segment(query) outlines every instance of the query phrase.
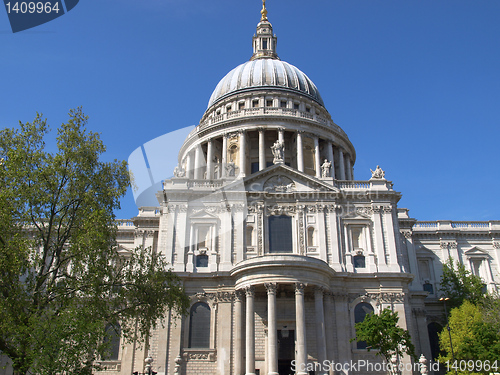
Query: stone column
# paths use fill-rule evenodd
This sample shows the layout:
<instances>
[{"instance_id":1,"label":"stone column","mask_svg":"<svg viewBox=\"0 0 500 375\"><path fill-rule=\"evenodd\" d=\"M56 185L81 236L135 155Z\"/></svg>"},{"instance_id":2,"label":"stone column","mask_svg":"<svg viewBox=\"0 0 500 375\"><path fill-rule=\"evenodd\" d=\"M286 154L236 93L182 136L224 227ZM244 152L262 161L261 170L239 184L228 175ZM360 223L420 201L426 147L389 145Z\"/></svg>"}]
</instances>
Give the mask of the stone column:
<instances>
[{"instance_id":1,"label":"stone column","mask_svg":"<svg viewBox=\"0 0 500 375\"><path fill-rule=\"evenodd\" d=\"M316 320L315 318L316 330L317 348L318 362L322 364L327 359L326 348L325 327L324 306L323 297L324 291L322 287L315 287L315 310ZM320 375L326 374L326 372L320 372Z\"/></svg>"},{"instance_id":2,"label":"stone column","mask_svg":"<svg viewBox=\"0 0 500 375\"><path fill-rule=\"evenodd\" d=\"M327 144L327 154L328 160L332 163L331 172L331 177L335 178L335 163L334 158L333 145L331 141L328 141Z\"/></svg>"},{"instance_id":3,"label":"stone column","mask_svg":"<svg viewBox=\"0 0 500 375\"><path fill-rule=\"evenodd\" d=\"M346 176L348 180L352 180L353 179L352 172L351 160L350 155L347 155L346 160Z\"/></svg>"},{"instance_id":4,"label":"stone column","mask_svg":"<svg viewBox=\"0 0 500 375\"><path fill-rule=\"evenodd\" d=\"M258 128L259 140L259 171L260 171L266 168L265 147L265 129L263 128Z\"/></svg>"},{"instance_id":5,"label":"stone column","mask_svg":"<svg viewBox=\"0 0 500 375\"><path fill-rule=\"evenodd\" d=\"M339 158L339 175L340 180L346 180L345 167L345 162L344 157L343 150L339 148L338 150Z\"/></svg>"},{"instance_id":6,"label":"stone column","mask_svg":"<svg viewBox=\"0 0 500 375\"><path fill-rule=\"evenodd\" d=\"M201 162L200 157L201 159L201 147L202 146L198 145L195 147L194 164L194 179L201 179L202 177Z\"/></svg>"},{"instance_id":7,"label":"stone column","mask_svg":"<svg viewBox=\"0 0 500 375\"><path fill-rule=\"evenodd\" d=\"M241 178L246 176L246 166L247 162L246 149L246 133L243 129L240 132L239 144L240 142L240 161L239 165L240 169L239 177L241 177Z\"/></svg>"},{"instance_id":8,"label":"stone column","mask_svg":"<svg viewBox=\"0 0 500 375\"><path fill-rule=\"evenodd\" d=\"M254 305L254 287L250 286L245 288L246 296L246 375L255 375L255 328Z\"/></svg>"},{"instance_id":9,"label":"stone column","mask_svg":"<svg viewBox=\"0 0 500 375\"><path fill-rule=\"evenodd\" d=\"M224 134L223 136L222 155L222 176L225 177L226 177L226 173L227 157L227 138L228 138L227 134Z\"/></svg>"},{"instance_id":10,"label":"stone column","mask_svg":"<svg viewBox=\"0 0 500 375\"><path fill-rule=\"evenodd\" d=\"M316 137L314 137L315 158L315 163L316 177L319 178L321 177L321 163L320 156L319 143L319 139L316 135Z\"/></svg>"},{"instance_id":11,"label":"stone column","mask_svg":"<svg viewBox=\"0 0 500 375\"><path fill-rule=\"evenodd\" d=\"M305 309L304 292L305 284L301 283L296 283L295 286L296 312L296 329L297 333L296 350L296 368L299 370L295 373L298 375L308 375L306 370L307 366L307 356L306 337L305 314Z\"/></svg>"},{"instance_id":12,"label":"stone column","mask_svg":"<svg viewBox=\"0 0 500 375\"><path fill-rule=\"evenodd\" d=\"M276 315L276 297L277 283L266 283L265 286L267 290L268 300L268 375L278 375L278 357L277 338Z\"/></svg>"},{"instance_id":13,"label":"stone column","mask_svg":"<svg viewBox=\"0 0 500 375\"><path fill-rule=\"evenodd\" d=\"M285 128L281 127L279 127L278 130L278 138L279 142L284 143L284 132Z\"/></svg>"},{"instance_id":14,"label":"stone column","mask_svg":"<svg viewBox=\"0 0 500 375\"><path fill-rule=\"evenodd\" d=\"M299 130L297 133L297 168L300 172L304 172L304 166L303 147L302 136L304 132Z\"/></svg>"},{"instance_id":15,"label":"stone column","mask_svg":"<svg viewBox=\"0 0 500 375\"><path fill-rule=\"evenodd\" d=\"M193 163L191 152L190 151L187 153L186 160L186 177L189 179L193 178L193 167L192 163Z\"/></svg>"},{"instance_id":16,"label":"stone column","mask_svg":"<svg viewBox=\"0 0 500 375\"><path fill-rule=\"evenodd\" d=\"M207 177L205 177L209 180L213 179L213 140L209 138L207 145Z\"/></svg>"},{"instance_id":17,"label":"stone column","mask_svg":"<svg viewBox=\"0 0 500 375\"><path fill-rule=\"evenodd\" d=\"M235 328L234 339L235 345L234 358L235 362L234 367L235 375L242 375L242 352L243 343L242 340L242 325L243 321L242 317L243 313L243 290L235 290L235 312L234 310L235 317Z\"/></svg>"}]
</instances>

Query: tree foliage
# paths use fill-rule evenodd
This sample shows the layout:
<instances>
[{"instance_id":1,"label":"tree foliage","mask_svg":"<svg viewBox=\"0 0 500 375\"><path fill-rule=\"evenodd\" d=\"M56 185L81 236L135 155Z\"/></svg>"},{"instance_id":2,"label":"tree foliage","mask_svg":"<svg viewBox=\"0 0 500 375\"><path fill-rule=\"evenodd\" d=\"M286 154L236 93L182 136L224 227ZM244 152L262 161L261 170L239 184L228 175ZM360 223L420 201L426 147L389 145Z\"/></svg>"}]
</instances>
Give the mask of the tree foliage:
<instances>
[{"instance_id":1,"label":"tree foliage","mask_svg":"<svg viewBox=\"0 0 500 375\"><path fill-rule=\"evenodd\" d=\"M166 309L172 309L184 314L188 305L188 300L177 277L168 270L164 258L148 249L138 248L123 257L116 250L116 226L113 210L119 207L119 201L129 185L126 163L118 161L104 162L100 160L106 148L97 134L86 130L87 118L80 108L70 111L68 122L61 125L57 134L57 153L45 151L45 139L50 130L45 120L38 114L32 123L20 124L18 129L5 129L0 132L0 312L0 351L10 357L16 370L23 375L29 370L38 374L89 374L98 359L104 355L107 348L103 338L106 324L119 322L123 339L134 339L137 335L144 337L163 317Z\"/></svg>"},{"instance_id":2,"label":"tree foliage","mask_svg":"<svg viewBox=\"0 0 500 375\"><path fill-rule=\"evenodd\" d=\"M464 265L458 261L454 264L452 258L449 258L447 262L443 266L443 274L440 283L440 288L443 296L449 298L449 302L450 307L458 307L466 300L477 303L483 299L484 294L483 287L483 283L480 277L474 275L466 269Z\"/></svg>"},{"instance_id":3,"label":"tree foliage","mask_svg":"<svg viewBox=\"0 0 500 375\"><path fill-rule=\"evenodd\" d=\"M440 357L440 363L449 361L450 365L453 363L453 359L458 363L462 363L471 361L475 364L471 371L459 372L461 374L488 374L494 370L490 369L484 369L484 364L488 362L491 366L496 360L500 362L500 341L499 326L488 321L483 313L482 308L466 300L460 307L452 309L449 318L450 333L445 329L439 334L440 348L447 354ZM452 341L453 346L454 358L451 351L450 336ZM476 363L481 363L481 366L477 366ZM454 374L454 371L450 371L449 374ZM483 371L479 371L482 366Z\"/></svg>"},{"instance_id":4,"label":"tree foliage","mask_svg":"<svg viewBox=\"0 0 500 375\"><path fill-rule=\"evenodd\" d=\"M384 358L386 363L390 363L391 356L395 354L401 356L406 353L416 360L415 349L408 331L398 326L399 317L397 312L392 312L389 308L385 308L379 315L371 313L367 315L363 321L355 324L356 338L357 341L365 341L368 345L367 350L376 349L380 350L377 354Z\"/></svg>"}]
</instances>

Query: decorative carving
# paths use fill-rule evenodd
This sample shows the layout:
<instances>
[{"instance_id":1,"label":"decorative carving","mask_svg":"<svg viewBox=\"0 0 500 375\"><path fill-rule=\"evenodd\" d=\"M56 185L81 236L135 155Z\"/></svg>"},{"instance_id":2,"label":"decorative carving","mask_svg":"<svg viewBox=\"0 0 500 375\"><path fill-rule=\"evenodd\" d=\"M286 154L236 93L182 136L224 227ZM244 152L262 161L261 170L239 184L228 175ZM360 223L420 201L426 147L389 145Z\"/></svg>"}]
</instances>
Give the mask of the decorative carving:
<instances>
[{"instance_id":1,"label":"decorative carving","mask_svg":"<svg viewBox=\"0 0 500 375\"><path fill-rule=\"evenodd\" d=\"M384 213L390 213L388 214L392 213L392 207L390 206L383 206L383 209Z\"/></svg>"},{"instance_id":2,"label":"decorative carving","mask_svg":"<svg viewBox=\"0 0 500 375\"><path fill-rule=\"evenodd\" d=\"M406 231L407 230L401 232L406 239L410 240L412 237L412 232L408 230Z\"/></svg>"},{"instance_id":3,"label":"decorative carving","mask_svg":"<svg viewBox=\"0 0 500 375\"><path fill-rule=\"evenodd\" d=\"M381 206L372 206L372 212L375 214L379 214L381 211L383 207Z\"/></svg>"},{"instance_id":4,"label":"decorative carving","mask_svg":"<svg viewBox=\"0 0 500 375\"><path fill-rule=\"evenodd\" d=\"M301 211L298 215L299 231L299 239L300 253L301 255L305 255L305 237L304 233L305 231L304 218L304 214L302 208Z\"/></svg>"},{"instance_id":5,"label":"decorative carving","mask_svg":"<svg viewBox=\"0 0 500 375\"><path fill-rule=\"evenodd\" d=\"M295 294L304 294L304 290L307 285L308 284L302 283L295 283Z\"/></svg>"},{"instance_id":6,"label":"decorative carving","mask_svg":"<svg viewBox=\"0 0 500 375\"><path fill-rule=\"evenodd\" d=\"M284 143L277 140L271 147L272 152L274 157L273 162L275 164L283 164L284 162L284 151L285 147Z\"/></svg>"},{"instance_id":7,"label":"decorative carving","mask_svg":"<svg viewBox=\"0 0 500 375\"><path fill-rule=\"evenodd\" d=\"M290 216L296 213L296 206L288 205L287 206L281 205L275 205L271 207L267 207L267 215L281 215L285 214Z\"/></svg>"},{"instance_id":8,"label":"decorative carving","mask_svg":"<svg viewBox=\"0 0 500 375\"><path fill-rule=\"evenodd\" d=\"M493 242L493 248L496 249L500 249L500 242Z\"/></svg>"},{"instance_id":9,"label":"decorative carving","mask_svg":"<svg viewBox=\"0 0 500 375\"><path fill-rule=\"evenodd\" d=\"M239 290L235 290L235 295L234 293L235 301L239 302L243 302L245 295L244 291L241 289L237 289Z\"/></svg>"},{"instance_id":10,"label":"decorative carving","mask_svg":"<svg viewBox=\"0 0 500 375\"><path fill-rule=\"evenodd\" d=\"M235 296L236 295L230 292L217 292L216 297L216 301L219 302L232 302Z\"/></svg>"},{"instance_id":11,"label":"decorative carving","mask_svg":"<svg viewBox=\"0 0 500 375\"><path fill-rule=\"evenodd\" d=\"M267 290L268 295L275 295L277 290L277 283L266 283L264 284Z\"/></svg>"},{"instance_id":12,"label":"decorative carving","mask_svg":"<svg viewBox=\"0 0 500 375\"><path fill-rule=\"evenodd\" d=\"M330 177L331 174L330 173L332 165L333 164L326 159L325 159L323 164L321 166L321 170L322 176L323 178Z\"/></svg>"},{"instance_id":13,"label":"decorative carving","mask_svg":"<svg viewBox=\"0 0 500 375\"><path fill-rule=\"evenodd\" d=\"M380 301L383 303L403 303L405 295L402 293L380 293Z\"/></svg>"},{"instance_id":14,"label":"decorative carving","mask_svg":"<svg viewBox=\"0 0 500 375\"><path fill-rule=\"evenodd\" d=\"M372 174L372 179L385 179L385 171L382 170L378 164L377 167L375 171L374 171L370 169Z\"/></svg>"},{"instance_id":15,"label":"decorative carving","mask_svg":"<svg viewBox=\"0 0 500 375\"><path fill-rule=\"evenodd\" d=\"M179 205L179 209L181 213L187 213L188 209L188 205Z\"/></svg>"},{"instance_id":16,"label":"decorative carving","mask_svg":"<svg viewBox=\"0 0 500 375\"><path fill-rule=\"evenodd\" d=\"M249 297L253 297L255 292L255 287L253 286L247 286L244 288L246 296Z\"/></svg>"},{"instance_id":17,"label":"decorative carving","mask_svg":"<svg viewBox=\"0 0 500 375\"><path fill-rule=\"evenodd\" d=\"M268 192L273 191L277 193L287 193L293 191L295 188L295 184L290 178L281 175L277 175L270 178L264 183L264 191Z\"/></svg>"},{"instance_id":18,"label":"decorative carving","mask_svg":"<svg viewBox=\"0 0 500 375\"><path fill-rule=\"evenodd\" d=\"M174 172L173 172L175 177L178 178L182 178L186 176L186 172L181 165L179 165L174 168Z\"/></svg>"}]
</instances>

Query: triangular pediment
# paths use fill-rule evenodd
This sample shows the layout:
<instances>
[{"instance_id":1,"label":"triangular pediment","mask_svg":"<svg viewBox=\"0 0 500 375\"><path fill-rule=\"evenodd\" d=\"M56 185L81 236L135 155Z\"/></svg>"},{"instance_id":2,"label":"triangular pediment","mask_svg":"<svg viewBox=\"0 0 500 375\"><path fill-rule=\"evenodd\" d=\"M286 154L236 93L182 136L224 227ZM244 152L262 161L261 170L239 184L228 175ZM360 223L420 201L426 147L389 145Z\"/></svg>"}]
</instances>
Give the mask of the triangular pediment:
<instances>
[{"instance_id":1,"label":"triangular pediment","mask_svg":"<svg viewBox=\"0 0 500 375\"><path fill-rule=\"evenodd\" d=\"M464 252L464 254L470 257L471 256L480 257L484 258L485 257L489 257L489 254L484 250L478 247L474 246L474 247Z\"/></svg>"},{"instance_id":2,"label":"triangular pediment","mask_svg":"<svg viewBox=\"0 0 500 375\"><path fill-rule=\"evenodd\" d=\"M324 181L311 176L283 164L277 164L255 173L244 179L245 189L250 192L255 191L264 191L270 193L291 193L299 191L302 192L314 192L318 191L331 192L339 192L339 189L335 187L328 181ZM334 179L329 180L333 182Z\"/></svg>"},{"instance_id":3,"label":"triangular pediment","mask_svg":"<svg viewBox=\"0 0 500 375\"><path fill-rule=\"evenodd\" d=\"M119 255L124 256L128 256L132 253L132 249L121 244L118 247L117 251Z\"/></svg>"},{"instance_id":4,"label":"triangular pediment","mask_svg":"<svg viewBox=\"0 0 500 375\"><path fill-rule=\"evenodd\" d=\"M192 213L190 216L191 219L217 219L217 216L209 211L214 210L216 209L212 208L208 208L208 209L201 208L197 209L193 209Z\"/></svg>"}]
</instances>

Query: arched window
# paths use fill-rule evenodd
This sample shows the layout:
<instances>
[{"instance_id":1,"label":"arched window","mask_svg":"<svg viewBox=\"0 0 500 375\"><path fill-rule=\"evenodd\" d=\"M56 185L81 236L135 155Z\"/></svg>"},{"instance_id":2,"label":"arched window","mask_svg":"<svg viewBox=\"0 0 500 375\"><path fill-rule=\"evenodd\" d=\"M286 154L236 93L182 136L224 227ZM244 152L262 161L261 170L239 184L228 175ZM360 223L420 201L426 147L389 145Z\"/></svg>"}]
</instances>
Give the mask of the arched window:
<instances>
[{"instance_id":1,"label":"arched window","mask_svg":"<svg viewBox=\"0 0 500 375\"><path fill-rule=\"evenodd\" d=\"M355 323L359 323L364 321L365 317L369 314L374 312L373 308L370 304L363 302L356 305L354 312ZM357 341L357 349L366 349L367 345L365 341Z\"/></svg>"},{"instance_id":2,"label":"arched window","mask_svg":"<svg viewBox=\"0 0 500 375\"><path fill-rule=\"evenodd\" d=\"M210 308L207 303L199 302L194 304L191 308L190 312L189 331L189 342L188 344L189 348L210 348Z\"/></svg>"},{"instance_id":3,"label":"arched window","mask_svg":"<svg viewBox=\"0 0 500 375\"><path fill-rule=\"evenodd\" d=\"M315 231L314 227L309 227L307 230L307 245L310 246L316 246L315 239Z\"/></svg>"},{"instance_id":4,"label":"arched window","mask_svg":"<svg viewBox=\"0 0 500 375\"><path fill-rule=\"evenodd\" d=\"M105 332L104 343L106 346L106 354L101 358L104 360L118 360L119 358L120 341L121 329L119 323L111 324L111 323L106 325Z\"/></svg>"},{"instance_id":5,"label":"arched window","mask_svg":"<svg viewBox=\"0 0 500 375\"><path fill-rule=\"evenodd\" d=\"M269 216L269 253L293 253L292 225L292 218L288 216L284 215L278 216Z\"/></svg>"}]
</instances>

